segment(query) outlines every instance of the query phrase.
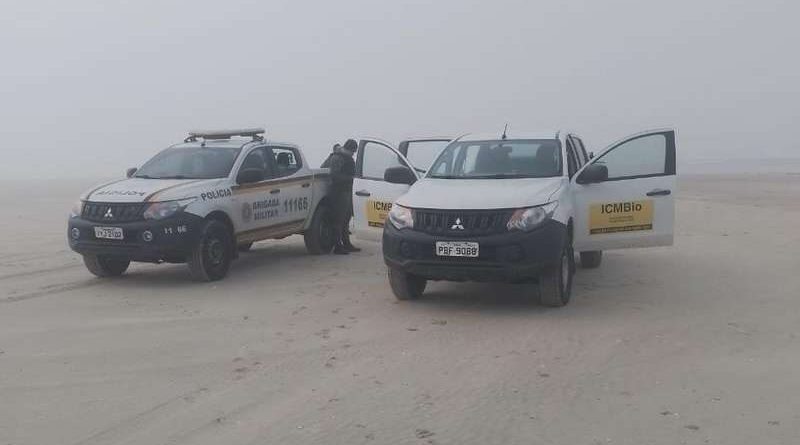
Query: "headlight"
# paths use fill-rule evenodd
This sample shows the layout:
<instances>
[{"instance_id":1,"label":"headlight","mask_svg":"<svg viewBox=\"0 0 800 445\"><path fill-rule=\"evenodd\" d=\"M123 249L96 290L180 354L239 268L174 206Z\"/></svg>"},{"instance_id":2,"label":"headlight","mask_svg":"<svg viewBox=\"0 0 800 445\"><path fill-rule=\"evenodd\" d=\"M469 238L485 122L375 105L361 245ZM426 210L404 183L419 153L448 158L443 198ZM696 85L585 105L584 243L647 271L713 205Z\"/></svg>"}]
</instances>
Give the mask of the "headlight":
<instances>
[{"instance_id":1,"label":"headlight","mask_svg":"<svg viewBox=\"0 0 800 445\"><path fill-rule=\"evenodd\" d=\"M551 217L559 204L555 201L544 205L516 210L507 224L508 230L515 230L530 231L534 229Z\"/></svg>"},{"instance_id":2,"label":"headlight","mask_svg":"<svg viewBox=\"0 0 800 445\"><path fill-rule=\"evenodd\" d=\"M400 206L396 204L391 207L388 217L393 226L398 229L413 228L413 215L411 210L405 207Z\"/></svg>"},{"instance_id":3,"label":"headlight","mask_svg":"<svg viewBox=\"0 0 800 445\"><path fill-rule=\"evenodd\" d=\"M152 220L158 220L170 217L183 210L190 204L196 200L196 198L189 198L187 199L173 201L155 202L148 206L143 215L145 219Z\"/></svg>"},{"instance_id":4,"label":"headlight","mask_svg":"<svg viewBox=\"0 0 800 445\"><path fill-rule=\"evenodd\" d=\"M81 216L83 208L84 202L79 200L73 206L70 212L70 218L75 218Z\"/></svg>"}]
</instances>

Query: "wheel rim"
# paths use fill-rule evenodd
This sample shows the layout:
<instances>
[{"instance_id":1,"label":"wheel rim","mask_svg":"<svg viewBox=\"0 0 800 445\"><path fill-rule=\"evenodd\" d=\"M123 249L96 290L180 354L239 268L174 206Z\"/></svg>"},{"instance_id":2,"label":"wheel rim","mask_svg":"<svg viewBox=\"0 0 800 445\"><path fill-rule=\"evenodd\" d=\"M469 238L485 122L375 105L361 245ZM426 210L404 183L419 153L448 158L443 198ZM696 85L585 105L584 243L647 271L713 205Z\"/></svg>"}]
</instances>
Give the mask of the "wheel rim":
<instances>
[{"instance_id":1,"label":"wheel rim","mask_svg":"<svg viewBox=\"0 0 800 445\"><path fill-rule=\"evenodd\" d=\"M209 265L214 266L218 266L223 263L225 254L225 250L223 244L219 238L213 237L208 239L206 246L206 258Z\"/></svg>"}]
</instances>

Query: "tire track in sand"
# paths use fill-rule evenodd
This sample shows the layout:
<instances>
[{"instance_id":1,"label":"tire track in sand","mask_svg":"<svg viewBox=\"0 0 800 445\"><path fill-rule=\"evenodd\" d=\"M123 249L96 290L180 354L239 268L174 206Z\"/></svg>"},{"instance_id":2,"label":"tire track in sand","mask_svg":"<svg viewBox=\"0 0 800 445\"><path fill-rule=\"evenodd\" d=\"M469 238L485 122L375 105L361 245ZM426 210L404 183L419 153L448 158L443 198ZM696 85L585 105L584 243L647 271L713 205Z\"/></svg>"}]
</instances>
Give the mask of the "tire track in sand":
<instances>
[{"instance_id":1,"label":"tire track in sand","mask_svg":"<svg viewBox=\"0 0 800 445\"><path fill-rule=\"evenodd\" d=\"M60 284L53 284L42 287L34 291L16 294L4 298L0 298L0 304L18 302L40 297L48 296L70 291L93 287L104 283L100 280L96 280L94 281L84 281Z\"/></svg>"}]
</instances>

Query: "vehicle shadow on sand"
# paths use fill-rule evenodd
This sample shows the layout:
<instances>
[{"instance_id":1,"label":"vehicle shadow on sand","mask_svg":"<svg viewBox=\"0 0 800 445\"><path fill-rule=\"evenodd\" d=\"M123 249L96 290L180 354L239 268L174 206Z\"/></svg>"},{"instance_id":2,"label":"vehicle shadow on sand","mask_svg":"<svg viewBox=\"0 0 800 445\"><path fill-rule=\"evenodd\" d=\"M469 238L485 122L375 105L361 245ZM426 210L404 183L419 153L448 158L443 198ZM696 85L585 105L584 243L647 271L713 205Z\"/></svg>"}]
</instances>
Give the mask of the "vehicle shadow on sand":
<instances>
[{"instance_id":1,"label":"vehicle shadow on sand","mask_svg":"<svg viewBox=\"0 0 800 445\"><path fill-rule=\"evenodd\" d=\"M411 303L420 306L454 309L478 309L483 310L487 309L500 312L517 312L521 310L532 311L544 310L548 309L538 304L538 289L536 283L522 283L518 284L500 283L478 283L430 282L426 291L422 298Z\"/></svg>"},{"instance_id":2,"label":"vehicle shadow on sand","mask_svg":"<svg viewBox=\"0 0 800 445\"><path fill-rule=\"evenodd\" d=\"M215 286L224 287L235 284L240 285L244 282L249 282L255 285L267 277L280 277L287 272L301 268L318 267L334 260L333 256L315 256L308 254L303 244L276 244L264 243L255 245L250 251L240 253L238 258L232 262L228 276L222 280L213 282L194 282L186 264L146 264L134 263L126 274L120 278L104 280L105 283L124 288L134 287L160 291L189 286Z\"/></svg>"},{"instance_id":3,"label":"vehicle shadow on sand","mask_svg":"<svg viewBox=\"0 0 800 445\"><path fill-rule=\"evenodd\" d=\"M644 259L641 254L632 252L607 254L602 265L596 269L577 268L573 280L571 300L566 307L552 308L539 304L538 285L534 282L518 284L498 283L475 283L429 282L426 292L419 300L409 302L409 306L426 310L439 309L489 312L495 314L542 313L556 313L573 316L590 313L596 316L605 313L639 311L665 304L680 305L682 300L690 300L697 297L691 294L680 292L671 275L666 275L664 271L678 268L690 268L691 261L680 263L671 255L658 255L650 254Z\"/></svg>"},{"instance_id":4,"label":"vehicle shadow on sand","mask_svg":"<svg viewBox=\"0 0 800 445\"><path fill-rule=\"evenodd\" d=\"M453 311L484 312L505 315L520 314L557 313L570 317L646 310L664 304L668 299L674 305L697 297L690 293L682 292L672 276L694 269L692 259L679 260L670 253L625 252L607 254L600 268L594 269L577 268L573 283L571 302L564 308L552 308L540 305L537 283L533 282L514 284L505 283L443 282L429 282L426 292L419 300L397 303L407 311ZM304 270L302 282L336 286L331 277L352 274L370 274L374 277L366 281L355 280L351 287L357 282L380 289L377 297L396 303L385 277L385 265L372 263L364 268L364 259L357 256L309 255L302 243L267 243L258 244L235 260L226 279L209 283L193 282L185 264L153 265L134 265L128 274L120 279L104 281L102 285L106 290L121 289L135 289L140 292L166 292L190 288L216 287L221 291L261 286L266 280L278 281Z\"/></svg>"}]
</instances>

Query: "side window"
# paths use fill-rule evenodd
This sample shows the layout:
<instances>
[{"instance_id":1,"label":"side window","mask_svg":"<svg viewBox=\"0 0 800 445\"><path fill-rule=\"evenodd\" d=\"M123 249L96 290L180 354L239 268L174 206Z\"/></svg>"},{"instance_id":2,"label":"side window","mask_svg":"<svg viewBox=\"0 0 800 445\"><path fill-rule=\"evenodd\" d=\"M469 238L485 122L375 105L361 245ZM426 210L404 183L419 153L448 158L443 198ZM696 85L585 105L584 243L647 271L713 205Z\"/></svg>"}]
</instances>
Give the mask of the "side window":
<instances>
[{"instance_id":1,"label":"side window","mask_svg":"<svg viewBox=\"0 0 800 445\"><path fill-rule=\"evenodd\" d=\"M384 174L386 169L399 166L407 166L396 153L386 146L378 143L367 141L362 148L361 161L361 177L368 179L384 180Z\"/></svg>"},{"instance_id":2,"label":"side window","mask_svg":"<svg viewBox=\"0 0 800 445\"><path fill-rule=\"evenodd\" d=\"M251 178L255 177L259 177L263 180L271 176L269 158L270 154L265 147L258 147L249 152L242 163L239 169L238 177L241 177L242 173L248 170Z\"/></svg>"},{"instance_id":3,"label":"side window","mask_svg":"<svg viewBox=\"0 0 800 445\"><path fill-rule=\"evenodd\" d=\"M298 152L296 149L287 147L271 147L274 169L274 177L277 178L289 176L297 172L302 166L302 162Z\"/></svg>"},{"instance_id":4,"label":"side window","mask_svg":"<svg viewBox=\"0 0 800 445\"><path fill-rule=\"evenodd\" d=\"M447 140L421 140L419 141L406 141L399 149L410 163L418 169L428 169L442 150L451 142Z\"/></svg>"},{"instance_id":5,"label":"side window","mask_svg":"<svg viewBox=\"0 0 800 445\"><path fill-rule=\"evenodd\" d=\"M566 147L567 147L568 167L568 174L570 178L577 172L578 168L578 163L575 151L572 145L571 141L568 137Z\"/></svg>"},{"instance_id":6,"label":"side window","mask_svg":"<svg viewBox=\"0 0 800 445\"><path fill-rule=\"evenodd\" d=\"M635 138L621 143L597 159L596 163L605 165L608 169L609 180L651 176L671 175L675 173L674 156L674 141L669 141L666 134L651 134Z\"/></svg>"}]
</instances>

